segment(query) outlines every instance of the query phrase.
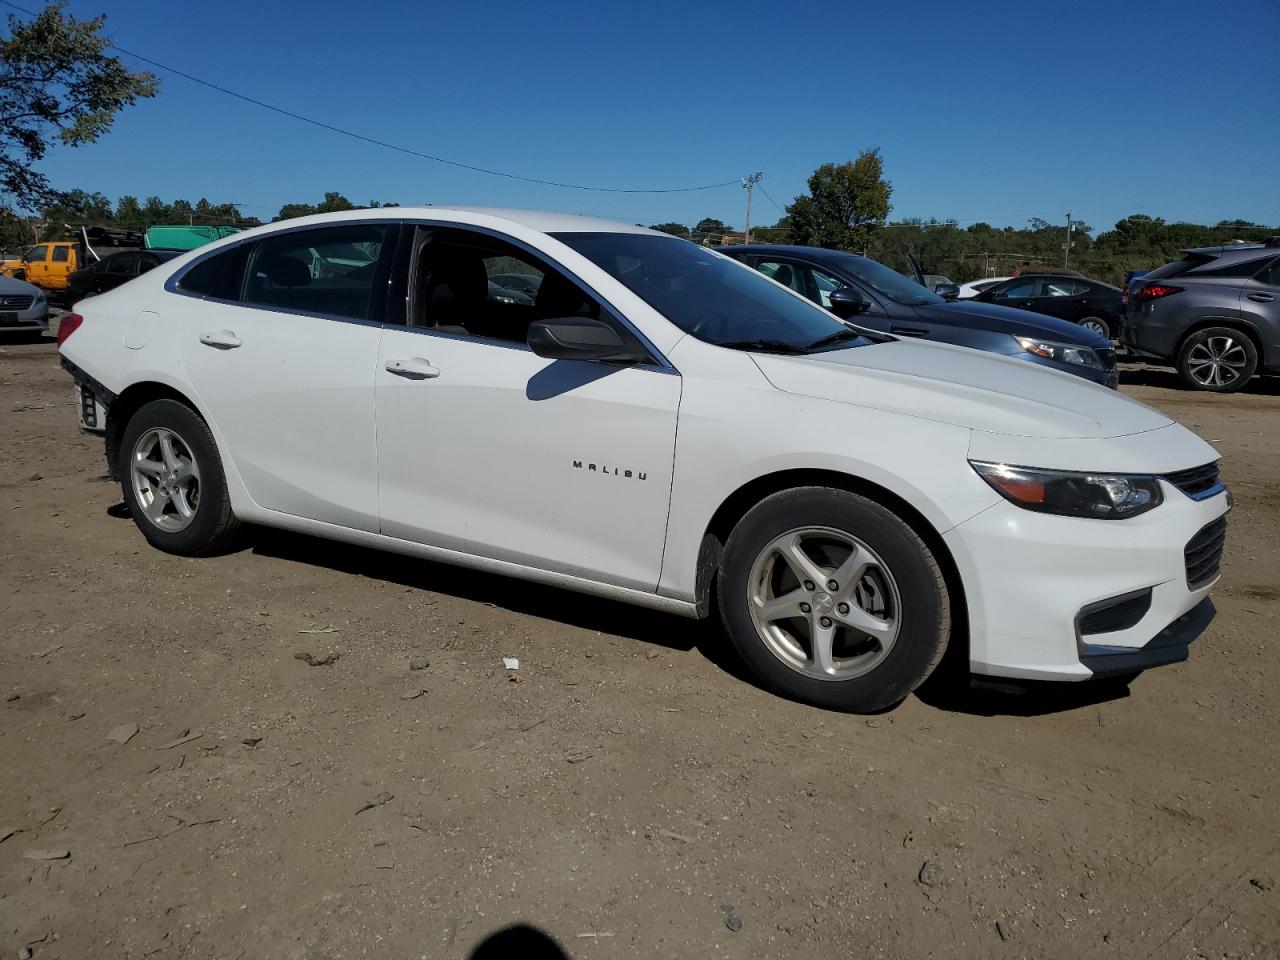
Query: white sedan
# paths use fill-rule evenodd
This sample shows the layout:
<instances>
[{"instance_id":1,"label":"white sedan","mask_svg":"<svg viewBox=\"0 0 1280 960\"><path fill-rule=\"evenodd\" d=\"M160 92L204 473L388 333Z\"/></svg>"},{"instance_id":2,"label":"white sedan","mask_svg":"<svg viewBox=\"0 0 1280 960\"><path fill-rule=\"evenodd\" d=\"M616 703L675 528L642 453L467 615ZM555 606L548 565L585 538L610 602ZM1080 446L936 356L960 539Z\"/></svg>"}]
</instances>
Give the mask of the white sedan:
<instances>
[{"instance_id":1,"label":"white sedan","mask_svg":"<svg viewBox=\"0 0 1280 960\"><path fill-rule=\"evenodd\" d=\"M108 462L141 533L160 550L195 555L228 548L241 522L272 526L533 580L696 618L719 613L739 654L764 681L788 696L839 709L874 711L899 702L933 672L947 651L981 675L1064 680L1126 675L1181 659L1210 619L1229 503L1211 446L1157 411L1081 379L980 351L878 335L849 325L753 269L668 234L579 216L485 209L387 208L305 218L251 230L187 254L78 307L58 331L63 362L77 383L83 427L104 432ZM532 304L492 296L494 274L530 276Z\"/></svg>"}]
</instances>

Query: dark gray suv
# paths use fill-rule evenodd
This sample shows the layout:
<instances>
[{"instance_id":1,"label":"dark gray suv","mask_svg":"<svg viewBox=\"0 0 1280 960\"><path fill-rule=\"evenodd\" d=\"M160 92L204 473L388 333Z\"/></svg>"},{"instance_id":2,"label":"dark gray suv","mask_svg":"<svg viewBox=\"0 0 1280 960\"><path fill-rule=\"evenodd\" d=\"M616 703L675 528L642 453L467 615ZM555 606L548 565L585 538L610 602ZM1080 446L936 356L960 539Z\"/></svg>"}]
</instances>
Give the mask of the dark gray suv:
<instances>
[{"instance_id":1,"label":"dark gray suv","mask_svg":"<svg viewBox=\"0 0 1280 960\"><path fill-rule=\"evenodd\" d=\"M1194 389L1228 393L1242 388L1257 373L1280 373L1280 236L1263 242L1184 250L1182 258L1130 281L1120 340L1136 356L1175 365L1184 381Z\"/></svg>"}]
</instances>

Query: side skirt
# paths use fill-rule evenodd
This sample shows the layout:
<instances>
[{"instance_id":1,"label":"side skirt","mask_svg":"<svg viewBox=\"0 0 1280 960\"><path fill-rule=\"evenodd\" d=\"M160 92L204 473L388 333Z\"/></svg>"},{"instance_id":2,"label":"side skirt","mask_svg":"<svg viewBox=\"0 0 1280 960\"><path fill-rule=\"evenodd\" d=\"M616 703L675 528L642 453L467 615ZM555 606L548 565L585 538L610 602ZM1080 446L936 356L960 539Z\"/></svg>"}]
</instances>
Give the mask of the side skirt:
<instances>
[{"instance_id":1,"label":"side skirt","mask_svg":"<svg viewBox=\"0 0 1280 960\"><path fill-rule=\"evenodd\" d=\"M698 618L697 606L691 602L491 558L482 557L378 534L255 508L250 510L237 509L237 516L247 522L371 548L544 584L628 604L650 608L690 618Z\"/></svg>"}]
</instances>

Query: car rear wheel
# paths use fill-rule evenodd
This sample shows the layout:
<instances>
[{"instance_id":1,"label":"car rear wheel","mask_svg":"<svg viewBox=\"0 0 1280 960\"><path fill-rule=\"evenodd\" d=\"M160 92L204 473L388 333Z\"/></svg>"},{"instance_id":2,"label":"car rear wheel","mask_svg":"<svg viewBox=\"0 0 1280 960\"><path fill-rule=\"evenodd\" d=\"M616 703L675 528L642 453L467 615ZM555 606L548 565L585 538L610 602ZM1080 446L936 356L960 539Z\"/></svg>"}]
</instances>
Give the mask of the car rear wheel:
<instances>
[{"instance_id":1,"label":"car rear wheel","mask_svg":"<svg viewBox=\"0 0 1280 960\"><path fill-rule=\"evenodd\" d=\"M1112 336L1111 326L1105 319L1095 316L1089 316L1078 321L1078 325L1086 329L1099 334L1110 339Z\"/></svg>"},{"instance_id":2,"label":"car rear wheel","mask_svg":"<svg viewBox=\"0 0 1280 960\"><path fill-rule=\"evenodd\" d=\"M1215 327L1197 331L1185 339L1178 354L1177 366L1182 379L1194 389L1217 392L1234 392L1245 386L1255 373L1258 363L1257 349L1248 336L1233 328Z\"/></svg>"},{"instance_id":3,"label":"car rear wheel","mask_svg":"<svg viewBox=\"0 0 1280 960\"><path fill-rule=\"evenodd\" d=\"M240 525L232 513L223 470L213 437L204 420L187 406L175 400L165 399L144 404L129 421L121 439L119 470L124 499L137 526L152 545L167 552L184 555L204 555L230 545Z\"/></svg>"},{"instance_id":4,"label":"car rear wheel","mask_svg":"<svg viewBox=\"0 0 1280 960\"><path fill-rule=\"evenodd\" d=\"M856 712L873 712L900 702L926 679L943 656L950 628L949 603L944 579L933 554L913 529L879 503L846 491L812 486L781 492L762 501L740 521L727 542L719 583L720 609L731 641L742 658L764 683L795 699L825 707Z\"/></svg>"}]
</instances>

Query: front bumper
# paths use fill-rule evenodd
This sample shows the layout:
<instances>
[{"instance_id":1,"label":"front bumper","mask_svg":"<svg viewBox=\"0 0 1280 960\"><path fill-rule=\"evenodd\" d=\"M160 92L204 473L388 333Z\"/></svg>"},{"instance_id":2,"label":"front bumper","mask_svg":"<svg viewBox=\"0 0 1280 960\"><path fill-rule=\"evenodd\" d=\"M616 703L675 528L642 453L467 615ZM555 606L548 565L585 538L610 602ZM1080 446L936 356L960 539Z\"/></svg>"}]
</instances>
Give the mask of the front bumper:
<instances>
[{"instance_id":1,"label":"front bumper","mask_svg":"<svg viewBox=\"0 0 1280 960\"><path fill-rule=\"evenodd\" d=\"M0 305L0 330L8 331L23 330L29 331L48 330L48 301L39 301L26 310L12 310Z\"/></svg>"},{"instance_id":2,"label":"front bumper","mask_svg":"<svg viewBox=\"0 0 1280 960\"><path fill-rule=\"evenodd\" d=\"M944 535L964 581L970 621L970 669L977 674L1025 679L1082 680L1185 660L1189 643L1205 629L1214 614L1208 595L1217 578L1189 586L1185 549L1195 536L1230 508L1226 491L1196 502L1166 481L1164 504L1146 514L1126 521L1087 520L1039 514L1002 501ZM1138 619L1110 632L1081 635L1079 623L1083 611L1122 596L1149 593L1149 604Z\"/></svg>"}]
</instances>

